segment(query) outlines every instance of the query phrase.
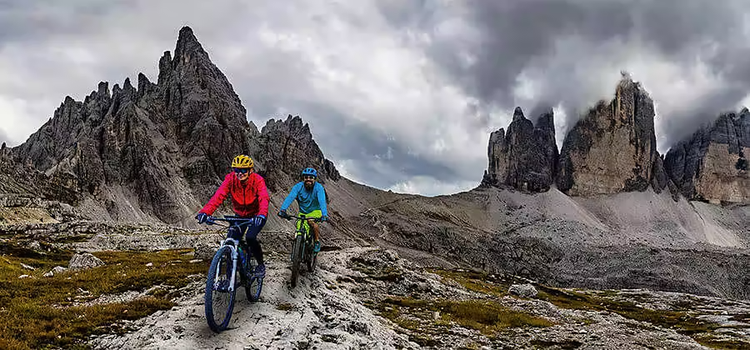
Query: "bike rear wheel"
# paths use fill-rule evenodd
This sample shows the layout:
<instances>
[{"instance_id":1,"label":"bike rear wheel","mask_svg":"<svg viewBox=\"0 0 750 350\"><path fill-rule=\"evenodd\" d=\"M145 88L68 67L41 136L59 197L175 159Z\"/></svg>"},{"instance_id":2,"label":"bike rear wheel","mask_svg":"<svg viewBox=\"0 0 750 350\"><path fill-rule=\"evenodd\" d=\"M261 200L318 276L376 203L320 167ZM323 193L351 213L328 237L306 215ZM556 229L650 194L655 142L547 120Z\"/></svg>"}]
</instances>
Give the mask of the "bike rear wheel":
<instances>
[{"instance_id":1,"label":"bike rear wheel","mask_svg":"<svg viewBox=\"0 0 750 350\"><path fill-rule=\"evenodd\" d=\"M301 262L303 254L304 243L302 235L297 235L292 249L292 265L291 284L292 288L296 287L300 269Z\"/></svg>"},{"instance_id":2,"label":"bike rear wheel","mask_svg":"<svg viewBox=\"0 0 750 350\"><path fill-rule=\"evenodd\" d=\"M235 271L232 265L231 247L223 247L216 252L211 263L207 277L205 293L205 312L208 325L215 332L220 332L226 329L228 325L232 315L236 292L236 288L232 287L230 292L231 278Z\"/></svg>"},{"instance_id":3,"label":"bike rear wheel","mask_svg":"<svg viewBox=\"0 0 750 350\"><path fill-rule=\"evenodd\" d=\"M248 271L244 272L248 275L252 275L252 277L244 278L246 296L249 301L253 302L258 301L261 293L263 283L263 279L254 276L255 264L251 263L252 258L248 256Z\"/></svg>"}]
</instances>

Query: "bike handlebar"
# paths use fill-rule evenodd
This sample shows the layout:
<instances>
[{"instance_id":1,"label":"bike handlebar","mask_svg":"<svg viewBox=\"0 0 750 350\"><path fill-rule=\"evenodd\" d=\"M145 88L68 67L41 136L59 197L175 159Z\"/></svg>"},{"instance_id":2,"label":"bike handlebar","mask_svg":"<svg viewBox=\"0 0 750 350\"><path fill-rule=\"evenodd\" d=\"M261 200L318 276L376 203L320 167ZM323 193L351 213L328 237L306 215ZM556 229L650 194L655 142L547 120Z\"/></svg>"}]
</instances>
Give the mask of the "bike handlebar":
<instances>
[{"instance_id":1,"label":"bike handlebar","mask_svg":"<svg viewBox=\"0 0 750 350\"><path fill-rule=\"evenodd\" d=\"M291 215L287 214L288 215L278 215L282 218L289 220L296 219L300 219L302 220L307 219L311 219L315 221L313 222L323 222L322 218L317 217L311 218L306 217L304 214ZM325 220L328 221L330 220Z\"/></svg>"},{"instance_id":2,"label":"bike handlebar","mask_svg":"<svg viewBox=\"0 0 750 350\"><path fill-rule=\"evenodd\" d=\"M234 216L225 216L222 218L218 218L213 216L209 216L206 220L206 224L212 225L217 224L216 221L222 221L227 222L231 224L239 222L248 221L255 219L253 218L245 218Z\"/></svg>"}]
</instances>

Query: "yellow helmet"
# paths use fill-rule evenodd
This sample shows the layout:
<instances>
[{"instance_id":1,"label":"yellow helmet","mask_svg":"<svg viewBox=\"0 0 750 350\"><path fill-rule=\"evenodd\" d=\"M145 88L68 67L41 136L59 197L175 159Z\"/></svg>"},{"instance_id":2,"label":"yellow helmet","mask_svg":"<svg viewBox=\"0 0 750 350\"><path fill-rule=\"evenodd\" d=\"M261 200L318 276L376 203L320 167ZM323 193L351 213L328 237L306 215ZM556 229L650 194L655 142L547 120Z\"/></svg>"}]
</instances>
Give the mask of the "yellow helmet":
<instances>
[{"instance_id":1,"label":"yellow helmet","mask_svg":"<svg viewBox=\"0 0 750 350\"><path fill-rule=\"evenodd\" d=\"M248 156L243 154L244 155L239 155L237 156L233 159L231 167L234 168L251 168L255 165L254 164L253 160Z\"/></svg>"}]
</instances>

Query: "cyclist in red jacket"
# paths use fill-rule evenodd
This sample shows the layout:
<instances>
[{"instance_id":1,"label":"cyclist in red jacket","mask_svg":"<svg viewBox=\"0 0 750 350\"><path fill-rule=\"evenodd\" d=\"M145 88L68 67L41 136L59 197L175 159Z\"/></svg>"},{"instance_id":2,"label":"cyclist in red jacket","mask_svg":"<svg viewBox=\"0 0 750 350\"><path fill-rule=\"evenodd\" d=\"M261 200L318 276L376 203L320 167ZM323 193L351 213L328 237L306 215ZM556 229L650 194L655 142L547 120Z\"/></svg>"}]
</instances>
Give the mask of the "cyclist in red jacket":
<instances>
[{"instance_id":1,"label":"cyclist in red jacket","mask_svg":"<svg viewBox=\"0 0 750 350\"><path fill-rule=\"evenodd\" d=\"M265 277L265 267L262 249L257 236L265 224L268 212L269 196L264 178L254 172L254 161L246 155L238 155L233 160L232 165L233 171L226 175L221 185L209 201L199 212L196 217L199 223L205 223L230 193L234 211L238 216L246 218L253 218L248 224L241 228L245 235L247 243L258 263L255 273L258 277ZM237 230L230 230L227 236L240 240L243 234Z\"/></svg>"}]
</instances>

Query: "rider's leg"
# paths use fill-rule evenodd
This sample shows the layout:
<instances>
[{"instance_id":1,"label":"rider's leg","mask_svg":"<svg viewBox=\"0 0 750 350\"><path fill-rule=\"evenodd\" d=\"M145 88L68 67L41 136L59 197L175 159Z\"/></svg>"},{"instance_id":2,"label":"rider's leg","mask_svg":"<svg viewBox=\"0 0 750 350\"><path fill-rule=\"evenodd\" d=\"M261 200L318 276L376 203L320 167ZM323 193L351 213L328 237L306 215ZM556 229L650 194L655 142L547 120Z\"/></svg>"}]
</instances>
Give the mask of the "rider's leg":
<instances>
[{"instance_id":1,"label":"rider's leg","mask_svg":"<svg viewBox=\"0 0 750 350\"><path fill-rule=\"evenodd\" d=\"M316 242L319 241L319 226L313 219L309 219L308 222L308 224L312 227L314 234L314 238Z\"/></svg>"},{"instance_id":2,"label":"rider's leg","mask_svg":"<svg viewBox=\"0 0 750 350\"><path fill-rule=\"evenodd\" d=\"M311 227L314 234L314 251L319 253L320 249L319 232L320 230L319 225L312 220L308 220L308 223L310 227Z\"/></svg>"},{"instance_id":3,"label":"rider's leg","mask_svg":"<svg viewBox=\"0 0 750 350\"><path fill-rule=\"evenodd\" d=\"M257 226L252 225L247 228L246 235L246 240L251 250L253 255L258 263L258 265L255 272L261 275L265 275L265 266L263 258L263 252L260 243L257 239L258 234L265 225L265 219L262 224Z\"/></svg>"}]
</instances>

